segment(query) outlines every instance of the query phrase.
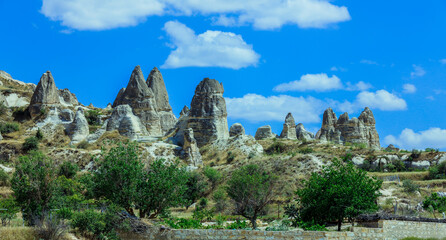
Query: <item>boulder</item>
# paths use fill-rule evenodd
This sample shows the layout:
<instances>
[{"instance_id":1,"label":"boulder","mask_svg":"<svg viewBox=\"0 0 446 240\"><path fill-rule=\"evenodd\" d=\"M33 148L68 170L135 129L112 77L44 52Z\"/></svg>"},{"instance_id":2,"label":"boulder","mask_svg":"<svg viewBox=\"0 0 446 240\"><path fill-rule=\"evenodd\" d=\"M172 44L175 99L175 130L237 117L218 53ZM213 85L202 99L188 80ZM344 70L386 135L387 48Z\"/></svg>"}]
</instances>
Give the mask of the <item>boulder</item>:
<instances>
[{"instance_id":1,"label":"boulder","mask_svg":"<svg viewBox=\"0 0 446 240\"><path fill-rule=\"evenodd\" d=\"M177 120L175 116L172 111L169 101L169 99L165 84L161 73L155 66L151 71L148 77L146 82L148 86L152 91L154 95L158 114L160 115L160 119L161 129L163 134L167 133L169 130L175 126Z\"/></svg>"},{"instance_id":2,"label":"boulder","mask_svg":"<svg viewBox=\"0 0 446 240\"><path fill-rule=\"evenodd\" d=\"M235 124L231 125L229 132L230 137L238 136L243 135L245 135L245 130L243 126L239 123L233 123Z\"/></svg>"},{"instance_id":3,"label":"boulder","mask_svg":"<svg viewBox=\"0 0 446 240\"><path fill-rule=\"evenodd\" d=\"M162 132L159 113L158 115L155 96L152 90L148 87L146 83L142 72L140 66L136 66L132 73L128 84L121 96L117 95L119 96L115 99L116 106L123 105L129 105L131 108L134 114L140 118L148 133L152 136L159 136L163 135Z\"/></svg>"},{"instance_id":4,"label":"boulder","mask_svg":"<svg viewBox=\"0 0 446 240\"><path fill-rule=\"evenodd\" d=\"M67 89L61 89L63 90L59 90L59 94L60 102L63 106L75 106L79 105L79 103L76 96Z\"/></svg>"},{"instance_id":5,"label":"boulder","mask_svg":"<svg viewBox=\"0 0 446 240\"><path fill-rule=\"evenodd\" d=\"M214 79L206 78L200 82L195 91L195 94L192 100L190 110L188 116L188 121L187 128L192 128L199 147L212 142L218 139L225 139L229 138L229 133L227 119L226 103L223 96L224 90L223 85Z\"/></svg>"},{"instance_id":6,"label":"boulder","mask_svg":"<svg viewBox=\"0 0 446 240\"><path fill-rule=\"evenodd\" d=\"M32 117L34 117L40 114L41 109L52 106L60 104L59 92L55 84L54 79L50 71L43 74L33 94L29 107L29 111Z\"/></svg>"},{"instance_id":7,"label":"boulder","mask_svg":"<svg viewBox=\"0 0 446 240\"><path fill-rule=\"evenodd\" d=\"M84 115L83 109L79 107L72 123L68 125L65 131L69 136L71 140L71 144L76 144L81 142L87 138L89 134L89 126L87 120Z\"/></svg>"},{"instance_id":8,"label":"boulder","mask_svg":"<svg viewBox=\"0 0 446 240\"><path fill-rule=\"evenodd\" d=\"M183 150L188 161L190 165L197 167L203 165L202 158L202 157L199 150L196 139L194 138L194 134L193 129L189 128L184 131L184 139Z\"/></svg>"},{"instance_id":9,"label":"boulder","mask_svg":"<svg viewBox=\"0 0 446 240\"><path fill-rule=\"evenodd\" d=\"M297 140L298 139L301 140L306 140L306 141L314 139L314 134L310 132L305 129L303 124L301 123L300 123L295 127Z\"/></svg>"},{"instance_id":10,"label":"boulder","mask_svg":"<svg viewBox=\"0 0 446 240\"><path fill-rule=\"evenodd\" d=\"M112 115L108 120L106 128L107 131L119 130L118 131L120 134L129 138L133 140L137 139L142 136L147 136L148 134L147 130L138 117L133 114L132 109L129 105L119 105L113 109Z\"/></svg>"},{"instance_id":11,"label":"boulder","mask_svg":"<svg viewBox=\"0 0 446 240\"><path fill-rule=\"evenodd\" d=\"M276 137L276 134L272 133L271 126L267 125L258 128L255 135L255 139L258 140L274 138Z\"/></svg>"},{"instance_id":12,"label":"boulder","mask_svg":"<svg viewBox=\"0 0 446 240\"><path fill-rule=\"evenodd\" d=\"M296 135L295 124L296 126L294 118L291 113L288 113L285 119L285 123L283 125L283 129L280 135L281 138L292 139L297 139Z\"/></svg>"}]
</instances>

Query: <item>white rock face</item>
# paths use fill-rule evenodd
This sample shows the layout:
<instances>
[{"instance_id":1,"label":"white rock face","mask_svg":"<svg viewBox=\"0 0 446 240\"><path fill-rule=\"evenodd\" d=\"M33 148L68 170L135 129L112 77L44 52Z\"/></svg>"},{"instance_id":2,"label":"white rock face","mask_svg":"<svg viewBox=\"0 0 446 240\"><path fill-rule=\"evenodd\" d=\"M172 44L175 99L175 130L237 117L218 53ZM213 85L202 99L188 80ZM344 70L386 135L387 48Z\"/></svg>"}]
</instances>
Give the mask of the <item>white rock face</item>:
<instances>
[{"instance_id":1,"label":"white rock face","mask_svg":"<svg viewBox=\"0 0 446 240\"><path fill-rule=\"evenodd\" d=\"M0 169L3 169L3 171L6 171L4 172L9 173L13 171L13 168L10 168L5 166L1 164L0 165Z\"/></svg>"},{"instance_id":2,"label":"white rock face","mask_svg":"<svg viewBox=\"0 0 446 240\"><path fill-rule=\"evenodd\" d=\"M255 139L258 140L267 139L276 137L276 134L272 133L271 126L267 125L258 128L255 135Z\"/></svg>"},{"instance_id":3,"label":"white rock face","mask_svg":"<svg viewBox=\"0 0 446 240\"><path fill-rule=\"evenodd\" d=\"M6 96L0 93L3 97L0 96L0 101L3 101L6 107L21 107L29 105L29 103L28 99L19 95L15 93L12 93Z\"/></svg>"},{"instance_id":4,"label":"white rock face","mask_svg":"<svg viewBox=\"0 0 446 240\"><path fill-rule=\"evenodd\" d=\"M143 155L147 155L147 159L150 161L161 159L165 159L168 162L173 163L177 158L177 153L181 152L182 148L176 145L166 143L162 142L156 142L154 143L153 143L149 146L143 148Z\"/></svg>"},{"instance_id":5,"label":"white rock face","mask_svg":"<svg viewBox=\"0 0 446 240\"><path fill-rule=\"evenodd\" d=\"M240 135L245 135L245 130L243 126L241 125L243 124L237 123L233 123L235 124L231 125L229 132L230 137L232 137Z\"/></svg>"},{"instance_id":6,"label":"white rock face","mask_svg":"<svg viewBox=\"0 0 446 240\"><path fill-rule=\"evenodd\" d=\"M297 139L296 135L295 122L294 118L291 113L288 113L288 114L285 119L285 123L283 125L283 129L280 135L281 138L292 139Z\"/></svg>"},{"instance_id":7,"label":"white rock face","mask_svg":"<svg viewBox=\"0 0 446 240\"><path fill-rule=\"evenodd\" d=\"M120 134L129 138L132 140L135 140L143 136L148 136L149 134L146 128L138 117L134 115L130 106L128 105L119 105L114 109L112 114L107 124L107 131L118 130Z\"/></svg>"},{"instance_id":8,"label":"white rock face","mask_svg":"<svg viewBox=\"0 0 446 240\"><path fill-rule=\"evenodd\" d=\"M424 170L429 168L430 166L430 162L428 161L421 161L415 162L414 160L411 164L412 168L417 169L424 169Z\"/></svg>"},{"instance_id":9,"label":"white rock face","mask_svg":"<svg viewBox=\"0 0 446 240\"><path fill-rule=\"evenodd\" d=\"M3 140L3 138L0 132L0 140Z\"/></svg>"},{"instance_id":10,"label":"white rock face","mask_svg":"<svg viewBox=\"0 0 446 240\"><path fill-rule=\"evenodd\" d=\"M194 138L194 134L193 129L189 128L184 132L184 141L183 150L189 164L196 167L201 166L203 165L202 158L202 157L199 150L196 139Z\"/></svg>"},{"instance_id":11,"label":"white rock face","mask_svg":"<svg viewBox=\"0 0 446 240\"><path fill-rule=\"evenodd\" d=\"M305 140L308 141L314 139L314 134L310 132L305 129L303 124L301 123L300 123L295 127L296 135L297 139L301 140Z\"/></svg>"},{"instance_id":12,"label":"white rock face","mask_svg":"<svg viewBox=\"0 0 446 240\"><path fill-rule=\"evenodd\" d=\"M356 156L352 158L353 165L354 163L357 166L362 166L364 164L365 158L362 156Z\"/></svg>"},{"instance_id":13,"label":"white rock face","mask_svg":"<svg viewBox=\"0 0 446 240\"><path fill-rule=\"evenodd\" d=\"M77 144L81 142L87 138L89 134L89 128L88 123L81 108L78 108L74 119L72 123L68 125L66 129L66 133L70 136L71 140L71 144Z\"/></svg>"},{"instance_id":14,"label":"white rock face","mask_svg":"<svg viewBox=\"0 0 446 240\"><path fill-rule=\"evenodd\" d=\"M243 154L247 156L252 155L257 155L262 154L264 150L262 146L254 139L254 137L246 135L237 135L239 136L231 137L228 139L220 139L214 142L213 146L217 147L219 150L236 149L240 150Z\"/></svg>"}]
</instances>

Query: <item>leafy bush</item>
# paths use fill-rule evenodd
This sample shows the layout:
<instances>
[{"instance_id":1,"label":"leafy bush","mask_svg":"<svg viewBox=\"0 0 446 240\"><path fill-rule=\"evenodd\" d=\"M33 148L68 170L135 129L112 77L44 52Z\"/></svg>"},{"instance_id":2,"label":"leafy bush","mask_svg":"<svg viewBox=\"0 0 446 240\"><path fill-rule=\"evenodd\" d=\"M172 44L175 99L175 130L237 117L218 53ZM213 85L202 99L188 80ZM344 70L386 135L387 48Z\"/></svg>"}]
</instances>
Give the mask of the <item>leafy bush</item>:
<instances>
[{"instance_id":1,"label":"leafy bush","mask_svg":"<svg viewBox=\"0 0 446 240\"><path fill-rule=\"evenodd\" d=\"M220 212L224 210L227 206L227 198L226 191L222 188L218 188L220 189L215 190L213 194L213 198L215 202L215 208L217 212Z\"/></svg>"},{"instance_id":2,"label":"leafy bush","mask_svg":"<svg viewBox=\"0 0 446 240\"><path fill-rule=\"evenodd\" d=\"M228 164L232 163L236 156L232 151L229 151L227 155L227 156L226 160Z\"/></svg>"},{"instance_id":3,"label":"leafy bush","mask_svg":"<svg viewBox=\"0 0 446 240\"><path fill-rule=\"evenodd\" d=\"M106 225L104 217L105 215L95 211L96 210L86 210L82 212L75 212L72 217L71 226L76 229L80 232L85 235L88 234L98 235L105 231Z\"/></svg>"},{"instance_id":4,"label":"leafy bush","mask_svg":"<svg viewBox=\"0 0 446 240\"><path fill-rule=\"evenodd\" d=\"M14 122L12 123L8 123L0 124L0 131L2 134L6 134L14 132L19 131L20 128L18 123L14 123Z\"/></svg>"},{"instance_id":5,"label":"leafy bush","mask_svg":"<svg viewBox=\"0 0 446 240\"><path fill-rule=\"evenodd\" d=\"M0 209L5 209L1 211L0 210L0 215L1 225L4 226L8 225L9 224L11 220L15 218L17 214L20 210L19 206L17 204L12 197L8 197L10 198L4 198L0 199Z\"/></svg>"},{"instance_id":6,"label":"leafy bush","mask_svg":"<svg viewBox=\"0 0 446 240\"><path fill-rule=\"evenodd\" d=\"M293 227L298 227L299 224L301 219L300 216L300 209L295 206L297 205L291 204L284 207L284 211L285 215L286 215L291 219L291 223Z\"/></svg>"},{"instance_id":7,"label":"leafy bush","mask_svg":"<svg viewBox=\"0 0 446 240\"><path fill-rule=\"evenodd\" d=\"M187 219L181 218L177 219L173 218L174 219L168 219L164 221L172 228L177 229L199 229L203 228L203 227L200 221L195 219Z\"/></svg>"},{"instance_id":8,"label":"leafy bush","mask_svg":"<svg viewBox=\"0 0 446 240\"><path fill-rule=\"evenodd\" d=\"M280 141L274 141L274 143L265 150L266 153L270 155L275 154L280 154L285 152L287 147L285 144Z\"/></svg>"},{"instance_id":9,"label":"leafy bush","mask_svg":"<svg viewBox=\"0 0 446 240\"><path fill-rule=\"evenodd\" d=\"M414 193L414 192L418 191L420 186L415 183L414 182L414 181L410 179L407 179L403 181L403 185L402 185L404 192L410 193Z\"/></svg>"},{"instance_id":10,"label":"leafy bush","mask_svg":"<svg viewBox=\"0 0 446 240\"><path fill-rule=\"evenodd\" d=\"M204 174L207 178L211 184L211 189L213 190L221 180L222 178L222 174L217 170L213 168L209 167L205 167L203 172Z\"/></svg>"},{"instance_id":11,"label":"leafy bush","mask_svg":"<svg viewBox=\"0 0 446 240\"><path fill-rule=\"evenodd\" d=\"M0 115L3 115L7 112L8 108L4 103L3 101L1 102L0 103Z\"/></svg>"},{"instance_id":12,"label":"leafy bush","mask_svg":"<svg viewBox=\"0 0 446 240\"><path fill-rule=\"evenodd\" d=\"M89 125L100 125L100 121L101 123L100 117L101 113L97 110L88 110L85 114L85 116Z\"/></svg>"},{"instance_id":13,"label":"leafy bush","mask_svg":"<svg viewBox=\"0 0 446 240\"><path fill-rule=\"evenodd\" d=\"M208 210L203 208L196 208L193 213L193 219L197 220L201 222L202 222L205 220L211 221L214 216L214 214L212 210Z\"/></svg>"},{"instance_id":14,"label":"leafy bush","mask_svg":"<svg viewBox=\"0 0 446 240\"><path fill-rule=\"evenodd\" d=\"M33 150L38 150L39 146L38 147L39 142L38 138L34 136L32 137L30 137L26 138L24 143L22 147L22 148L25 152L29 152Z\"/></svg>"},{"instance_id":15,"label":"leafy bush","mask_svg":"<svg viewBox=\"0 0 446 240\"><path fill-rule=\"evenodd\" d=\"M429 179L442 179L446 178L446 161L444 161L439 164L434 166L431 166L429 169Z\"/></svg>"},{"instance_id":16,"label":"leafy bush","mask_svg":"<svg viewBox=\"0 0 446 240\"><path fill-rule=\"evenodd\" d=\"M0 186L9 186L10 182L10 178L8 174L9 173L6 173L1 167L0 170Z\"/></svg>"},{"instance_id":17,"label":"leafy bush","mask_svg":"<svg viewBox=\"0 0 446 240\"><path fill-rule=\"evenodd\" d=\"M341 159L344 163L351 163L353 158L353 154L349 152L348 152L342 156Z\"/></svg>"},{"instance_id":18,"label":"leafy bush","mask_svg":"<svg viewBox=\"0 0 446 240\"><path fill-rule=\"evenodd\" d=\"M439 151L438 147L437 149L431 148L427 148L426 147L425 152L438 153Z\"/></svg>"},{"instance_id":19,"label":"leafy bush","mask_svg":"<svg viewBox=\"0 0 446 240\"><path fill-rule=\"evenodd\" d=\"M87 142L89 141L83 140L85 141L80 142L77 146L78 149L86 149L91 145Z\"/></svg>"},{"instance_id":20,"label":"leafy bush","mask_svg":"<svg viewBox=\"0 0 446 240\"><path fill-rule=\"evenodd\" d=\"M207 181L205 181L204 177L200 172L194 171L193 172L189 172L188 175L186 183L186 191L185 191L183 196L184 204L187 208L194 203L200 198L203 197L208 187L208 185Z\"/></svg>"},{"instance_id":21,"label":"leafy bush","mask_svg":"<svg viewBox=\"0 0 446 240\"><path fill-rule=\"evenodd\" d=\"M43 135L42 131L39 129L41 128L39 128L36 133L35 137L40 141L42 140L44 136Z\"/></svg>"},{"instance_id":22,"label":"leafy bush","mask_svg":"<svg viewBox=\"0 0 446 240\"><path fill-rule=\"evenodd\" d=\"M440 196L436 193L432 193L431 196L425 198L425 199L423 202L423 208L426 209L431 210L435 217L435 211L442 212L446 212L446 197L442 197Z\"/></svg>"},{"instance_id":23,"label":"leafy bush","mask_svg":"<svg viewBox=\"0 0 446 240\"><path fill-rule=\"evenodd\" d=\"M301 221L300 221L298 225L303 229L309 231L327 231L325 225L319 225L319 224L312 221L307 222Z\"/></svg>"},{"instance_id":24,"label":"leafy bush","mask_svg":"<svg viewBox=\"0 0 446 240\"><path fill-rule=\"evenodd\" d=\"M59 172L58 175L60 176L64 176L69 179L74 177L79 170L79 167L75 164L69 161L67 161L61 164L59 168Z\"/></svg>"},{"instance_id":25,"label":"leafy bush","mask_svg":"<svg viewBox=\"0 0 446 240\"><path fill-rule=\"evenodd\" d=\"M312 148L308 147L302 149L301 150L300 148L299 153L305 154L309 154L314 152L314 150Z\"/></svg>"},{"instance_id":26,"label":"leafy bush","mask_svg":"<svg viewBox=\"0 0 446 240\"><path fill-rule=\"evenodd\" d=\"M35 227L36 232L40 239L51 240L56 240L63 239L64 234L65 234L67 229L65 225L63 224L61 220L56 217L52 217L47 215L42 219L44 220L38 220Z\"/></svg>"},{"instance_id":27,"label":"leafy bush","mask_svg":"<svg viewBox=\"0 0 446 240\"><path fill-rule=\"evenodd\" d=\"M234 229L232 230L239 229L246 229L250 226L249 225L247 221L241 221L237 219L236 221L226 226L226 229Z\"/></svg>"}]
</instances>

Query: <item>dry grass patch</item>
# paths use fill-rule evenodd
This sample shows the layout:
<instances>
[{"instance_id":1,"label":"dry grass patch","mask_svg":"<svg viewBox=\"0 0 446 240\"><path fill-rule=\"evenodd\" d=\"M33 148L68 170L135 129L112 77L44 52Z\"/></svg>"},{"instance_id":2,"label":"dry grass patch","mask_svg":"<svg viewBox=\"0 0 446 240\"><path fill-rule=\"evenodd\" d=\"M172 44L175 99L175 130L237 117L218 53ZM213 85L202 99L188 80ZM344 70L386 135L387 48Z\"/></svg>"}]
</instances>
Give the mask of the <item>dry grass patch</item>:
<instances>
[{"instance_id":1,"label":"dry grass patch","mask_svg":"<svg viewBox=\"0 0 446 240\"><path fill-rule=\"evenodd\" d=\"M425 179L429 174L428 171L424 171L422 172L369 172L368 175L372 177L382 178L384 177L393 176L397 176L401 179L399 180L402 181L408 179L416 181L420 181Z\"/></svg>"},{"instance_id":2,"label":"dry grass patch","mask_svg":"<svg viewBox=\"0 0 446 240\"><path fill-rule=\"evenodd\" d=\"M30 227L0 227L0 240L33 240L38 239L37 237L34 229Z\"/></svg>"}]
</instances>

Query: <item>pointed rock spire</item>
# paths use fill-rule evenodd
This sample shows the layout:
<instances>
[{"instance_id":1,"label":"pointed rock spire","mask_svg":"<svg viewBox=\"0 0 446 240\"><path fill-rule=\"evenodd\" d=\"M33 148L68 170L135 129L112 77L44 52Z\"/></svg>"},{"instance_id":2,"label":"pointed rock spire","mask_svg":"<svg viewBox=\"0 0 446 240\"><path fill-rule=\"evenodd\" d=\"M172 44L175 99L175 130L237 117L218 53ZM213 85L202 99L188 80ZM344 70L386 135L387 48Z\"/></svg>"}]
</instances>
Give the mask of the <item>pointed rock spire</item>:
<instances>
[{"instance_id":1,"label":"pointed rock spire","mask_svg":"<svg viewBox=\"0 0 446 240\"><path fill-rule=\"evenodd\" d=\"M305 129L303 124L302 123L298 123L300 124L296 125L296 133L297 139L302 140L309 140L314 139L314 134L310 132L309 132Z\"/></svg>"},{"instance_id":2,"label":"pointed rock spire","mask_svg":"<svg viewBox=\"0 0 446 240\"><path fill-rule=\"evenodd\" d=\"M181 111L180 114L180 119L183 115L184 116L189 113L189 108L185 105Z\"/></svg>"},{"instance_id":3,"label":"pointed rock spire","mask_svg":"<svg viewBox=\"0 0 446 240\"><path fill-rule=\"evenodd\" d=\"M148 86L152 91L155 97L158 111L171 111L172 109L169 103L169 99L165 84L161 73L158 69L159 68L154 67L151 71L148 77L146 82Z\"/></svg>"},{"instance_id":4,"label":"pointed rock spire","mask_svg":"<svg viewBox=\"0 0 446 240\"><path fill-rule=\"evenodd\" d=\"M133 102L133 100L138 100L143 99L148 97L153 98L154 96L153 92L150 90L145 82L143 74L141 69L139 65L134 68L134 69L132 73L128 84L122 96L122 101L126 102L128 101Z\"/></svg>"},{"instance_id":5,"label":"pointed rock spire","mask_svg":"<svg viewBox=\"0 0 446 240\"><path fill-rule=\"evenodd\" d=\"M293 139L297 139L296 134L295 126L295 122L294 118L291 113L288 113L285 119L285 123L283 124L283 128L282 132L280 136L282 138Z\"/></svg>"},{"instance_id":6,"label":"pointed rock spire","mask_svg":"<svg viewBox=\"0 0 446 240\"><path fill-rule=\"evenodd\" d=\"M31 102L29 106L30 115L34 117L34 116L40 113L41 108L50 105L60 104L59 93L54 81L54 79L50 71L43 74L31 98Z\"/></svg>"},{"instance_id":7,"label":"pointed rock spire","mask_svg":"<svg viewBox=\"0 0 446 240\"><path fill-rule=\"evenodd\" d=\"M122 97L126 89L127 88L121 88L117 95L117 96L114 101L112 106L113 108L119 105L119 104L122 100Z\"/></svg>"}]
</instances>

